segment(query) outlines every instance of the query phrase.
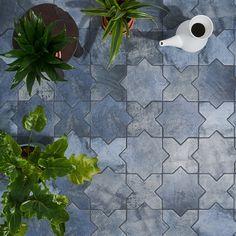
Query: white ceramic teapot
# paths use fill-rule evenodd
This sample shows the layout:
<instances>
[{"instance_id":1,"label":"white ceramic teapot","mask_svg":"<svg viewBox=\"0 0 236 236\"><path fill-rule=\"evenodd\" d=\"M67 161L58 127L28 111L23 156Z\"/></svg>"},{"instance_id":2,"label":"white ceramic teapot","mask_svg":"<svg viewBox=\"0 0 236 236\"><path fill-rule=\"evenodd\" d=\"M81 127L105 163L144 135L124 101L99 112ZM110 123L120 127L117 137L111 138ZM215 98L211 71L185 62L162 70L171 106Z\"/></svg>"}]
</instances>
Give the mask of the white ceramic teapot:
<instances>
[{"instance_id":1,"label":"white ceramic teapot","mask_svg":"<svg viewBox=\"0 0 236 236\"><path fill-rule=\"evenodd\" d=\"M204 15L198 15L189 20L185 21L179 25L178 29L177 27L176 35L168 39L160 41L159 44L161 46L171 46L181 48L186 51L189 52L196 52L202 49L206 44L213 31L213 24L210 18Z\"/></svg>"}]
</instances>

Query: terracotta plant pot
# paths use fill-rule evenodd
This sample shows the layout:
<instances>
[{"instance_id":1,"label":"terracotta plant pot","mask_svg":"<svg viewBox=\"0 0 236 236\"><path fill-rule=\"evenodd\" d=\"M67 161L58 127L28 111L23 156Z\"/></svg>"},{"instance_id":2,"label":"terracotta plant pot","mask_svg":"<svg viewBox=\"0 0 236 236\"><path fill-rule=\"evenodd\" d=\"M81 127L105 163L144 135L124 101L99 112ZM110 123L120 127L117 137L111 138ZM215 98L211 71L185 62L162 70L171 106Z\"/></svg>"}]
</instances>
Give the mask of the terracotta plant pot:
<instances>
[{"instance_id":1,"label":"terracotta plant pot","mask_svg":"<svg viewBox=\"0 0 236 236\"><path fill-rule=\"evenodd\" d=\"M74 37L78 39L79 35L78 27L77 26L73 18L67 12L53 4L42 4L35 6L28 10L33 10L36 15L38 15L42 17L45 24L49 24L49 23L57 21L53 34L56 35L61 32L64 28L65 27L66 29L66 33L68 37ZM70 59L75 53L77 48L78 40L76 40L66 46L65 47L61 52L61 55L59 51L55 56L62 59L62 60L66 62L70 60ZM16 35L14 31L13 38L13 47L17 49L18 46L14 39ZM23 15L23 16L27 15L28 11Z\"/></svg>"},{"instance_id":2,"label":"terracotta plant pot","mask_svg":"<svg viewBox=\"0 0 236 236\"><path fill-rule=\"evenodd\" d=\"M108 17L102 17L101 20L102 27L105 31L106 26L108 25L109 21L107 18ZM133 18L129 20L128 25L129 29L132 29L134 25L135 21ZM126 34L127 32L125 28L124 29L123 34Z\"/></svg>"}]
</instances>

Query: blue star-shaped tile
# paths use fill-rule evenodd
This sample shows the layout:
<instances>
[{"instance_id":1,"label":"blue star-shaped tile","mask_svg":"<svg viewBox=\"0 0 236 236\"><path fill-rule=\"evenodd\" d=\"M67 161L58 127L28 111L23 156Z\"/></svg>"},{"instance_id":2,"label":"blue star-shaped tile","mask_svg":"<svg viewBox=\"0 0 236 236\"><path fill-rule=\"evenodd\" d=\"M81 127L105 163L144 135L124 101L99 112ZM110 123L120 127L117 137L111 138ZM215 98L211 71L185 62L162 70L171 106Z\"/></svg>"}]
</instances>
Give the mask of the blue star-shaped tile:
<instances>
[{"instance_id":1,"label":"blue star-shaped tile","mask_svg":"<svg viewBox=\"0 0 236 236\"><path fill-rule=\"evenodd\" d=\"M109 143L117 137L126 137L126 133L127 125L131 122L132 118L128 114L126 110L126 104L123 102L119 102L115 101L112 97L108 96L101 101L92 102L91 107L91 112L84 119L90 124L91 128L91 137L101 137L105 141Z\"/></svg>"}]
</instances>

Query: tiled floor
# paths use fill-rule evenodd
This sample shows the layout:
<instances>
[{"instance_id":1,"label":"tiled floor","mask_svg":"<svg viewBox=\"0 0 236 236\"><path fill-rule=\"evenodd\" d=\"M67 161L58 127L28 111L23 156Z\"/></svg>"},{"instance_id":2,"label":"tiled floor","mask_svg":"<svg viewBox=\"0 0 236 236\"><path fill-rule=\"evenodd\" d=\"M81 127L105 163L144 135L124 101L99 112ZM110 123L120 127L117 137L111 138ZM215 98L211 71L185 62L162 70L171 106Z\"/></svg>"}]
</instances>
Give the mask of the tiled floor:
<instances>
[{"instance_id":1,"label":"tiled floor","mask_svg":"<svg viewBox=\"0 0 236 236\"><path fill-rule=\"evenodd\" d=\"M24 142L25 134L21 126L21 116L37 104L41 104L45 107L48 118L47 129L39 136L34 137L37 141L45 143L66 133L69 137L70 145L68 153L86 153L92 156L99 156L99 163L102 173L96 176L91 184L88 183L81 187L74 186L62 178L51 185L55 191L68 195L71 201L69 208L71 218L67 225L67 236L161 236L231 236L236 234L236 183L235 164L236 160L235 137L236 116L235 107L235 92L236 88L235 65L236 48L235 31L236 2L232 0L151 0L150 2L163 4L169 7L170 12L166 14L150 10L156 17L159 28L149 22L137 21L130 40L125 39L113 68L107 70L109 42L101 44L101 30L99 19L86 17L80 13L80 8L94 5L94 0L0 0L1 11L0 18L0 52L10 50L14 19L34 4L46 2L53 2L69 12L75 19L80 30L80 41L86 52L81 58L74 58L70 61L77 69L66 73L67 83L57 85L45 83L39 88L34 88L33 97L29 97L23 85L15 90L9 90L10 82L13 75L4 71L7 61L0 58L0 128L17 137L20 142ZM215 30L206 47L200 53L190 54L175 48L159 48L158 41L173 34L177 24L197 14L206 14L214 21ZM28 236L47 236L52 235L46 222L31 220ZM1 181L0 190L4 191L5 183Z\"/></svg>"}]
</instances>

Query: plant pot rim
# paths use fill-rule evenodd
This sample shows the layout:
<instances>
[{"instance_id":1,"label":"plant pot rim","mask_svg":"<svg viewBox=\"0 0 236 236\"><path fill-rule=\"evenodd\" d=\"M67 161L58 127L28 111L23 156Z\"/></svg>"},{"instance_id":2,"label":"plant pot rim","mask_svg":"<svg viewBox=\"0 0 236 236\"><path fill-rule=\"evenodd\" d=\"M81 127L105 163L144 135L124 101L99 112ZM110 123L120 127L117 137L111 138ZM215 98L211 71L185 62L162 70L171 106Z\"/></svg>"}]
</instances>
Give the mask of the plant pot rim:
<instances>
[{"instance_id":1,"label":"plant pot rim","mask_svg":"<svg viewBox=\"0 0 236 236\"><path fill-rule=\"evenodd\" d=\"M74 42L70 43L64 47L61 51L62 51L62 57L61 59L66 62L67 62L72 58L76 51L79 37L79 31L77 25L75 21L69 13L61 8L55 4L51 3L43 3L34 6L27 10L20 18L20 19L28 14L30 10L33 10L37 15L41 15L45 24L49 24L49 23L54 21L58 21L58 24L56 24L55 29L56 33L54 34L57 34L63 30L64 26L66 27L66 32L68 37L75 37L76 39ZM18 47L14 39L16 35L15 30L14 31L12 41L13 48L14 48Z\"/></svg>"}]
</instances>

